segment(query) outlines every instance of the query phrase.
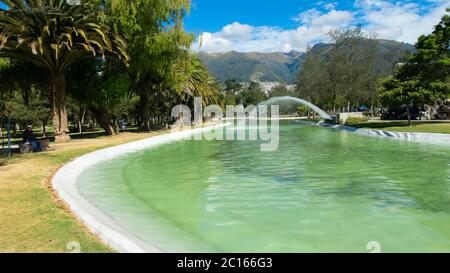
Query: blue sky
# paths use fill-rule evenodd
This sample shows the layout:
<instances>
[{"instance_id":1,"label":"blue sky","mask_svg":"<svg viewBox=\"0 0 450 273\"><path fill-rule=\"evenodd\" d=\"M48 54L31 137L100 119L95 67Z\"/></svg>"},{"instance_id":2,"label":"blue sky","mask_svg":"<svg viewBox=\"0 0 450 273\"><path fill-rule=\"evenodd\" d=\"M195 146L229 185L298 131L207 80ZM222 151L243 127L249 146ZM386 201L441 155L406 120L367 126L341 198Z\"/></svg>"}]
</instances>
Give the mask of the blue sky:
<instances>
[{"instance_id":1,"label":"blue sky","mask_svg":"<svg viewBox=\"0 0 450 273\"><path fill-rule=\"evenodd\" d=\"M314 1L296 0L192 0L192 6L191 15L185 21L185 26L187 30L197 32L205 32L203 31L214 32L220 30L223 26L237 21L244 24L257 25L269 25L287 28L295 27L296 23L290 19L301 12L317 6ZM346 7L350 6L344 2L340 6Z\"/></svg>"},{"instance_id":2,"label":"blue sky","mask_svg":"<svg viewBox=\"0 0 450 273\"><path fill-rule=\"evenodd\" d=\"M429 34L445 12L445 8L450 6L450 0L383 0L379 1L371 0L310 1L300 0L192 0L192 9L189 17L185 19L185 28L203 38L198 39L192 50L198 51L219 52L234 50L247 52L252 51L262 51L267 52L296 50L303 51L310 45L320 42L328 42L328 37L327 33L332 29L349 27L359 25L367 32L380 38L396 40L403 42L414 43L421 34Z\"/></svg>"},{"instance_id":3,"label":"blue sky","mask_svg":"<svg viewBox=\"0 0 450 273\"><path fill-rule=\"evenodd\" d=\"M353 9L353 1L317 1L295 0L192 0L192 7L191 14L185 21L185 26L187 30L195 32L202 32L206 31L211 32L219 30L226 25L237 21L244 24L256 25L267 25L276 26L284 28L291 28L298 25L292 18L304 11L315 8L324 10L326 4L336 6L337 9Z\"/></svg>"},{"instance_id":4,"label":"blue sky","mask_svg":"<svg viewBox=\"0 0 450 273\"><path fill-rule=\"evenodd\" d=\"M423 34L429 34L450 5L450 0L346 0L324 1L288 0L192 0L192 9L190 15L185 20L185 30L195 33L198 38L192 49L196 51L221 52L233 50L243 52L255 51L270 52L285 52L293 50L305 51L308 45L328 41L328 32L333 29L346 28L357 25L362 26L363 30L379 38L396 40L402 42L415 43L418 37Z\"/></svg>"}]
</instances>

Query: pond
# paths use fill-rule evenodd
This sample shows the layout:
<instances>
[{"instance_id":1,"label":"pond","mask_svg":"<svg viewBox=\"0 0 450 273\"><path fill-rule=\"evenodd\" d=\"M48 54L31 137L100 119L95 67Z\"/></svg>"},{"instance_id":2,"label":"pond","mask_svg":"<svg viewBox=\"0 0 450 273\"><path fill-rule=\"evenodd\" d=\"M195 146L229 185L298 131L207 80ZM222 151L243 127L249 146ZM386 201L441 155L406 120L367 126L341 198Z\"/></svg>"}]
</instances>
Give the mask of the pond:
<instances>
[{"instance_id":1,"label":"pond","mask_svg":"<svg viewBox=\"0 0 450 273\"><path fill-rule=\"evenodd\" d=\"M427 145L383 138L362 136L348 132L286 122L280 124L280 147L274 152L261 152L259 141L179 141L125 155L89 168L79 177L77 185L82 196L123 228L127 234L167 252L368 252L367 243L375 241L383 252L450 252L450 146Z\"/></svg>"}]
</instances>

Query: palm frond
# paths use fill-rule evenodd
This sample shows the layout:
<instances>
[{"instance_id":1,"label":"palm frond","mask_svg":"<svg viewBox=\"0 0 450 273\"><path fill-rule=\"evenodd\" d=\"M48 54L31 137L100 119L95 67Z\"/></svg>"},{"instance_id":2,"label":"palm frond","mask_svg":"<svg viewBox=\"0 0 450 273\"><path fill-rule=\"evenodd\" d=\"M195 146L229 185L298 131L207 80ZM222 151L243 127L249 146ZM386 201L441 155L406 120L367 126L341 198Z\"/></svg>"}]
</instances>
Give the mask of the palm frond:
<instances>
[{"instance_id":1,"label":"palm frond","mask_svg":"<svg viewBox=\"0 0 450 273\"><path fill-rule=\"evenodd\" d=\"M46 70L62 72L70 65L78 60L86 57L111 55L120 59L127 65L129 58L124 40L102 23L96 20L95 16L86 4L69 4L64 0L8 0L2 2L8 7L0 11L0 54L12 58L22 59L30 62Z\"/></svg>"}]
</instances>

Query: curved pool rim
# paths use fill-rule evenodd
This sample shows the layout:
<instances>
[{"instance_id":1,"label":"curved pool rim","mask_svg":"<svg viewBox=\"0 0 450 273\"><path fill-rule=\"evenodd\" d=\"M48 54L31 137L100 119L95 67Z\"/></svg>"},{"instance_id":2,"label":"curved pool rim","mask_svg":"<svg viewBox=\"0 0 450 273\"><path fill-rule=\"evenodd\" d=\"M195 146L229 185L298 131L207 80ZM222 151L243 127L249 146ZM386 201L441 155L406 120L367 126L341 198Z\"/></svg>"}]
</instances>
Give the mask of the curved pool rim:
<instances>
[{"instance_id":1,"label":"curved pool rim","mask_svg":"<svg viewBox=\"0 0 450 273\"><path fill-rule=\"evenodd\" d=\"M52 181L52 186L58 195L60 199L66 203L71 211L87 228L101 239L106 244L119 252L130 253L160 253L164 251L153 245L147 244L129 234L103 212L95 207L81 196L77 187L77 181L80 175L87 169L99 163L116 158L122 155L182 140L193 135L198 133L211 131L215 128L221 128L229 125L229 123L225 123L217 125L194 129L192 129L155 136L145 139L99 150L82 156L65 165L57 171ZM434 141L425 141L429 135L439 136L437 141L440 145L444 140L448 145L450 136L439 134L412 134L422 136L418 138L411 137L410 133L398 134L391 132L384 134L379 134L377 130L366 129L362 131L355 128L338 126L330 126L331 128L343 130L367 136L387 138L394 138L399 140L417 142L432 144L438 144Z\"/></svg>"},{"instance_id":2,"label":"curved pool rim","mask_svg":"<svg viewBox=\"0 0 450 273\"><path fill-rule=\"evenodd\" d=\"M89 202L81 196L77 187L77 181L80 175L87 169L101 162L113 159L119 156L126 154L131 153L165 144L182 140L198 133L210 131L215 128L220 128L229 125L225 123L217 125L194 129L179 131L151 137L146 139L107 148L92 152L77 158L65 165L57 171L52 180L52 186L59 198L67 204L71 212L93 233L109 246L117 251L127 253L160 253L164 251L154 246L144 242L128 234L115 222L103 212L95 207Z\"/></svg>"}]
</instances>

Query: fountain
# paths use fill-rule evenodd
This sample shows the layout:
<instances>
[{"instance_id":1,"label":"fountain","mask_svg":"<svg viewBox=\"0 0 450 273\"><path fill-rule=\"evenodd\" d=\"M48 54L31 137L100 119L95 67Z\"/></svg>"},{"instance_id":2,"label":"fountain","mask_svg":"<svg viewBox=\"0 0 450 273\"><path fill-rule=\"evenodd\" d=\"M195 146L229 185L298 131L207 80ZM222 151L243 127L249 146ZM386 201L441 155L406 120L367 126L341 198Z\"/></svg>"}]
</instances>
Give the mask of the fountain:
<instances>
[{"instance_id":1,"label":"fountain","mask_svg":"<svg viewBox=\"0 0 450 273\"><path fill-rule=\"evenodd\" d=\"M281 105L279 106L285 105L288 103L294 103L304 105L308 107L319 115L322 119L327 120L334 120L332 117L323 110L317 106L308 101L301 99L289 96L286 96L282 97L274 97L266 101L259 104L260 105Z\"/></svg>"}]
</instances>

